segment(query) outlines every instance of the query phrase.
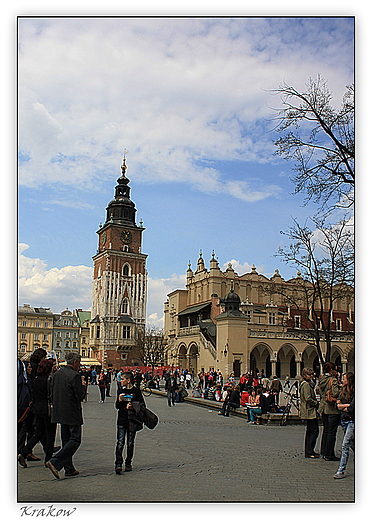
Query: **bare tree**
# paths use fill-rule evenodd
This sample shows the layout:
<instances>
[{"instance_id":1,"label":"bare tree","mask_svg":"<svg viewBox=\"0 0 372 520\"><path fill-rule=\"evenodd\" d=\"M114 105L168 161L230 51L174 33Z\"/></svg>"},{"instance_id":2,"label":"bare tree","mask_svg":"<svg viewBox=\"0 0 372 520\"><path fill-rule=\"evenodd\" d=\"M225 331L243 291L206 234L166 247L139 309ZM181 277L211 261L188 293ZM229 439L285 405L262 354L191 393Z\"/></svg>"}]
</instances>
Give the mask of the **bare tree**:
<instances>
[{"instance_id":1,"label":"bare tree","mask_svg":"<svg viewBox=\"0 0 372 520\"><path fill-rule=\"evenodd\" d=\"M138 334L137 341L137 352L144 366L151 366L153 371L155 366L160 365L164 362L164 355L166 343L164 336L163 330L157 329L153 327L145 328Z\"/></svg>"},{"instance_id":2,"label":"bare tree","mask_svg":"<svg viewBox=\"0 0 372 520\"><path fill-rule=\"evenodd\" d=\"M297 267L298 275L294 282L294 298L286 294L288 303L295 304L300 307L309 325L309 332L313 336L319 359L322 364L330 359L333 339L336 333L332 314L337 301L343 299L353 302L354 270L354 258L353 235L349 222L344 219L336 225L326 224L323 220L312 219L316 229L312 230L306 225L302 227L294 218L293 221L294 225L286 232L281 232L291 240L289 246L279 248L277 256L287 263ZM326 345L326 352L324 357L320 346L323 340Z\"/></svg>"},{"instance_id":3,"label":"bare tree","mask_svg":"<svg viewBox=\"0 0 372 520\"><path fill-rule=\"evenodd\" d=\"M341 108L337 110L331 106L332 95L328 88L325 80L318 76L316 80L309 79L306 92L302 93L285 83L271 93L281 96L282 107L277 110L277 115L272 118L276 123L275 129L281 136L274 142L277 147L275 154L294 161L293 169L296 173L291 179L295 185L295 193L302 192L306 193L305 204L311 200L321 205L322 210L341 206L345 208L353 205L354 191L354 85L347 85Z\"/></svg>"}]
</instances>

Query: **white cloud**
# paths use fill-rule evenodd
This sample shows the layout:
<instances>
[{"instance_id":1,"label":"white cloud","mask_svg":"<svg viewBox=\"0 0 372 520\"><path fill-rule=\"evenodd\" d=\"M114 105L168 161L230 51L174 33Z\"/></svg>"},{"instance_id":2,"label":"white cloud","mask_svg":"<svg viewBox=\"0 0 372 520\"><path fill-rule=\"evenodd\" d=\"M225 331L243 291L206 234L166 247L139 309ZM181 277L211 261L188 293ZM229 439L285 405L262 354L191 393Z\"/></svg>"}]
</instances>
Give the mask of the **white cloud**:
<instances>
[{"instance_id":1,"label":"white cloud","mask_svg":"<svg viewBox=\"0 0 372 520\"><path fill-rule=\"evenodd\" d=\"M247 273L251 272L253 264L249 264L248 262L244 262L242 265L238 260L232 259L229 261L225 262L221 268L222 271L225 271L230 263L232 267L236 273L240 276ZM266 276L264 267L262 266L255 266L256 268L257 273L262 274Z\"/></svg>"},{"instance_id":2,"label":"white cloud","mask_svg":"<svg viewBox=\"0 0 372 520\"><path fill-rule=\"evenodd\" d=\"M348 81L347 75L333 59L337 40L319 23L308 24L306 31L298 25L295 31L288 21L209 19L33 19L20 21L19 88L19 143L21 151L30 160L20 162L20 184L37 187L44 183L73 184L90 188L112 174L112 169L125 146L130 152L130 167L137 180L145 182L189 182L202 191L221 192L226 188L235 197L251 202L275 195L280 189L276 186L264 186L253 190L249 185L228 179L214 168L200 168L200 159L231 160L264 162L270 160L272 151L271 136L265 132L265 124L256 125L256 121L268 116L269 106L279 102L263 89L275 88L284 80L303 85L310 75L314 76L320 71L339 91ZM310 50L315 33L323 42L315 59ZM281 31L275 31L275 23L280 24Z\"/></svg>"},{"instance_id":3,"label":"white cloud","mask_svg":"<svg viewBox=\"0 0 372 520\"><path fill-rule=\"evenodd\" d=\"M85 266L67 266L60 268L48 268L46 263L38 258L30 258L22 254L30 247L22 242L19 246L18 266L19 274L19 305L27 303L33 306L39 306L50 307L53 312L59 312L66 308L72 309L79 308L89 310L91 306L92 280L92 268ZM185 289L186 276L173 274L172 277L158 279L148 278L148 303L147 307L148 323L159 328L163 328L163 305L169 293L176 289Z\"/></svg>"},{"instance_id":4,"label":"white cloud","mask_svg":"<svg viewBox=\"0 0 372 520\"><path fill-rule=\"evenodd\" d=\"M30 258L23 255L23 252L30 247L26 244L19 244L19 253L18 262L19 278L18 282L19 296L18 300L20 305L27 303L33 306L37 306L50 307L53 312L60 312L66 308L74 309L81 308L88 310L91 306L92 268L83 265L77 266L68 266L61 268L52 268L48 269L46 263L40 259Z\"/></svg>"}]
</instances>

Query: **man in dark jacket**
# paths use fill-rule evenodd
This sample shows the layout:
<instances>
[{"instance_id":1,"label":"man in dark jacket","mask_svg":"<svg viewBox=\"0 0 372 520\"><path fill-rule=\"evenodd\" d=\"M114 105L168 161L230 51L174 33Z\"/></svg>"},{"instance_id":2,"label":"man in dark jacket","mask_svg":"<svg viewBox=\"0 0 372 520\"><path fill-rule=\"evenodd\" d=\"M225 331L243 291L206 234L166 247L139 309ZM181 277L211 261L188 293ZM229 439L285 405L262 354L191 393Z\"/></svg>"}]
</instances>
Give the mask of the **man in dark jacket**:
<instances>
[{"instance_id":1,"label":"man in dark jacket","mask_svg":"<svg viewBox=\"0 0 372 520\"><path fill-rule=\"evenodd\" d=\"M172 373L166 376L165 385L164 389L168 392L167 393L168 406L175 405L175 393L177 389L178 385L177 384L177 380L175 375L172 371Z\"/></svg>"},{"instance_id":2,"label":"man in dark jacket","mask_svg":"<svg viewBox=\"0 0 372 520\"><path fill-rule=\"evenodd\" d=\"M143 428L142 421L136 419L140 411L139 405L143 404L143 410L145 410L145 402L140 389L134 385L134 375L130 372L124 372L121 381L121 388L119 388L115 407L118 411L117 424L117 441L115 451L115 470L116 474L121 474L123 463L123 452L125 441L127 442L127 450L125 462L125 471L132 471L132 460L134 452L134 445L136 432Z\"/></svg>"},{"instance_id":3,"label":"man in dark jacket","mask_svg":"<svg viewBox=\"0 0 372 520\"><path fill-rule=\"evenodd\" d=\"M65 476L73 476L79 473L75 468L72 461L73 456L81 444L81 427L83 423L82 408L81 404L86 394L86 385L85 381L78 372L80 365L81 357L78 353L66 353L66 365L58 370L52 378L51 386L52 400L52 408L51 421L54 423L60 423L61 431L62 447L46 464L56 478L60 478L59 472L63 467L65 470Z\"/></svg>"}]
</instances>

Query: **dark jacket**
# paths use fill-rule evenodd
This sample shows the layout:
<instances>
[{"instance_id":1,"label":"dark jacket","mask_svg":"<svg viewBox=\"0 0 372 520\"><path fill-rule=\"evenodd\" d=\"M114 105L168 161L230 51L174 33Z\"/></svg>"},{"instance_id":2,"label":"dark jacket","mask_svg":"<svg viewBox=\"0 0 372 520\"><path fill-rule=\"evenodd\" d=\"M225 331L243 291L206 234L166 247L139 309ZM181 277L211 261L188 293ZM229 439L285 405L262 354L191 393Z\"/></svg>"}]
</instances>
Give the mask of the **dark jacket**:
<instances>
[{"instance_id":1,"label":"dark jacket","mask_svg":"<svg viewBox=\"0 0 372 520\"><path fill-rule=\"evenodd\" d=\"M340 397L340 400L342 404L350 403L350 406L349 406L347 411L341 411L341 420L346 421L355 421L355 394L353 394L350 400L345 399L347 398Z\"/></svg>"},{"instance_id":2,"label":"dark jacket","mask_svg":"<svg viewBox=\"0 0 372 520\"><path fill-rule=\"evenodd\" d=\"M122 426L129 427L129 420L131 415L132 420L134 419L133 410L127 409L128 401L119 401L119 393L115 405L115 406L118 411L117 424ZM121 393L132 396L132 400L133 404L138 403L145 405L145 402L141 390L137 386L133 386L133 387L129 389L123 387L120 392Z\"/></svg>"},{"instance_id":3,"label":"dark jacket","mask_svg":"<svg viewBox=\"0 0 372 520\"><path fill-rule=\"evenodd\" d=\"M165 383L165 390L175 391L177 388L177 381L175 377L167 377Z\"/></svg>"},{"instance_id":4,"label":"dark jacket","mask_svg":"<svg viewBox=\"0 0 372 520\"><path fill-rule=\"evenodd\" d=\"M235 391L233 390L228 397L228 402L232 403L236 405L236 407L240 407L240 398L239 394Z\"/></svg>"},{"instance_id":5,"label":"dark jacket","mask_svg":"<svg viewBox=\"0 0 372 520\"><path fill-rule=\"evenodd\" d=\"M81 375L73 369L69 364L58 369L53 376L51 381L52 401L52 407L51 422L72 425L83 425L82 407L81 403L86 394L86 389L83 385Z\"/></svg>"},{"instance_id":6,"label":"dark jacket","mask_svg":"<svg viewBox=\"0 0 372 520\"><path fill-rule=\"evenodd\" d=\"M48 377L50 376L44 375L36 376L33 382L33 414L48 414Z\"/></svg>"}]
</instances>

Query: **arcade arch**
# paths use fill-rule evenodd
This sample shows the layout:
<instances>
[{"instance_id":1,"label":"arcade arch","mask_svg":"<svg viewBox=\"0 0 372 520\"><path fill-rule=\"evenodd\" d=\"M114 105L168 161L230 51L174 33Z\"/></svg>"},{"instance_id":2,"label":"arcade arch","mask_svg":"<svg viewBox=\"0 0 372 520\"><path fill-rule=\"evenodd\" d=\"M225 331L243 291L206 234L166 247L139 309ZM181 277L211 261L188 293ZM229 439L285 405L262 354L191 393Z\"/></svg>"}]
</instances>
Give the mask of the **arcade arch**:
<instances>
[{"instance_id":1,"label":"arcade arch","mask_svg":"<svg viewBox=\"0 0 372 520\"><path fill-rule=\"evenodd\" d=\"M277 354L276 369L276 373L277 377L282 378L288 375L291 379L301 374L296 373L301 370L300 369L297 371L296 359L297 351L293 345L287 343L281 346Z\"/></svg>"},{"instance_id":2,"label":"arcade arch","mask_svg":"<svg viewBox=\"0 0 372 520\"><path fill-rule=\"evenodd\" d=\"M190 372L194 371L195 375L197 372L197 361L198 355L199 353L197 344L195 342L191 343L190 343L187 354L188 362L188 367L187 367L189 371Z\"/></svg>"},{"instance_id":3,"label":"arcade arch","mask_svg":"<svg viewBox=\"0 0 372 520\"><path fill-rule=\"evenodd\" d=\"M186 363L187 365L186 361L187 357L186 358L187 350L186 346L183 342L182 344L180 344L178 348L177 361L177 365L183 370L187 368Z\"/></svg>"},{"instance_id":4,"label":"arcade arch","mask_svg":"<svg viewBox=\"0 0 372 520\"><path fill-rule=\"evenodd\" d=\"M268 344L262 343L258 343L252 350L250 356L250 369L254 374L264 369L266 376L269 377L272 375L272 365L271 360L273 355L272 351Z\"/></svg>"}]
</instances>

